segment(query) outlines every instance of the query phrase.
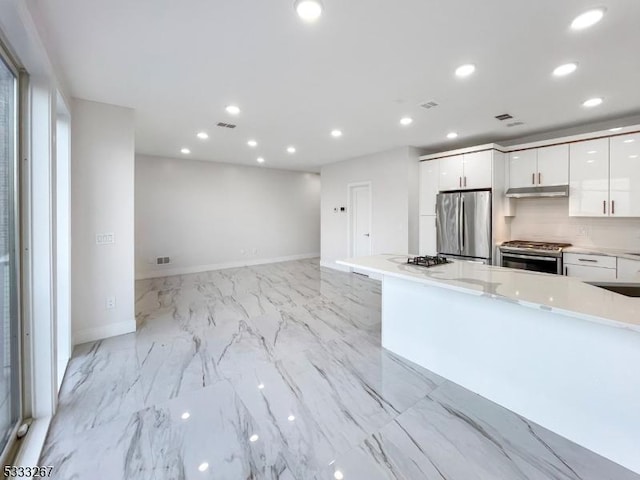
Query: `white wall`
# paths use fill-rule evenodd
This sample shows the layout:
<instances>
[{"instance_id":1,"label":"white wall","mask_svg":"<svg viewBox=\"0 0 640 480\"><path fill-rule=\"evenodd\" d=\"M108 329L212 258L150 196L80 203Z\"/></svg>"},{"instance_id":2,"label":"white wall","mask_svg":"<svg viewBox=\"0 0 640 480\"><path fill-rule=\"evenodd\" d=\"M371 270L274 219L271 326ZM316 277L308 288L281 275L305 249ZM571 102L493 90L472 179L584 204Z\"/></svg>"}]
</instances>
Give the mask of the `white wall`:
<instances>
[{"instance_id":1,"label":"white wall","mask_svg":"<svg viewBox=\"0 0 640 480\"><path fill-rule=\"evenodd\" d=\"M79 343L135 331L134 290L134 111L127 108L82 100L74 99L72 105L72 269L72 319L74 342ZM96 245L97 233L115 233L115 243L107 245ZM115 309L106 310L106 297L116 297Z\"/></svg>"},{"instance_id":2,"label":"white wall","mask_svg":"<svg viewBox=\"0 0 640 480\"><path fill-rule=\"evenodd\" d=\"M320 231L320 178L318 174L192 160L137 156L135 180L136 212L136 277L141 278L211 270L224 267L246 265L278 260L315 257L319 255ZM160 256L171 257L170 265L156 265L156 258Z\"/></svg>"},{"instance_id":3,"label":"white wall","mask_svg":"<svg viewBox=\"0 0 640 480\"><path fill-rule=\"evenodd\" d=\"M627 249L638 252L640 243L640 219L632 218L598 218L568 217L568 198L531 198L529 199L518 199L516 203L515 217L511 221L511 239L517 239L551 241L565 241L578 246L588 246Z\"/></svg>"},{"instance_id":4,"label":"white wall","mask_svg":"<svg viewBox=\"0 0 640 480\"><path fill-rule=\"evenodd\" d=\"M371 182L372 206L372 224L371 232L372 254L387 253L405 254L417 248L418 234L417 222L418 218L418 153L414 148L404 147L388 151L364 156L323 166L321 171L322 185L321 218L321 259L323 265L338 268L334 261L348 257L348 212L334 212L334 207L347 207L348 184L359 182Z\"/></svg>"}]
</instances>

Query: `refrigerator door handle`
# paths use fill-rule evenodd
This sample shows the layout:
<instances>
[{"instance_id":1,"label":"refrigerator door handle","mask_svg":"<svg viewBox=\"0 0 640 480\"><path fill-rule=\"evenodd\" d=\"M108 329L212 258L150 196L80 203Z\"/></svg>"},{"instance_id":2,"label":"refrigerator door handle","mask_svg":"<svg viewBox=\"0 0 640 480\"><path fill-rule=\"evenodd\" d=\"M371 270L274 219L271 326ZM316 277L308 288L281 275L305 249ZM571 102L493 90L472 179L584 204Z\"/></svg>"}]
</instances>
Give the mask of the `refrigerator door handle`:
<instances>
[{"instance_id":1,"label":"refrigerator door handle","mask_svg":"<svg viewBox=\"0 0 640 480\"><path fill-rule=\"evenodd\" d=\"M460 199L460 216L459 220L460 224L459 223L460 243L459 241L461 255L464 251L464 236L465 230L464 219L465 213L464 198L461 194Z\"/></svg>"}]
</instances>

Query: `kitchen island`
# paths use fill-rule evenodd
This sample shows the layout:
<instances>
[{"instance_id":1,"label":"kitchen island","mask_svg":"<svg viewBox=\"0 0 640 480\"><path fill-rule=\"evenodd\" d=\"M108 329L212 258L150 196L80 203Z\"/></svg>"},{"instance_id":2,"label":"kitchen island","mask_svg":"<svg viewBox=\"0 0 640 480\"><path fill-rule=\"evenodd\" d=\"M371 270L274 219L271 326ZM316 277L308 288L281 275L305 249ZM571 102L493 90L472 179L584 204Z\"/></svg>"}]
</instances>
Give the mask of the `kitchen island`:
<instances>
[{"instance_id":1,"label":"kitchen island","mask_svg":"<svg viewBox=\"0 0 640 480\"><path fill-rule=\"evenodd\" d=\"M406 255L376 255L337 262L343 265L382 276L382 344L385 348L481 395L640 474L640 299L627 297L584 283L578 279L459 261L430 268L408 265Z\"/></svg>"}]
</instances>

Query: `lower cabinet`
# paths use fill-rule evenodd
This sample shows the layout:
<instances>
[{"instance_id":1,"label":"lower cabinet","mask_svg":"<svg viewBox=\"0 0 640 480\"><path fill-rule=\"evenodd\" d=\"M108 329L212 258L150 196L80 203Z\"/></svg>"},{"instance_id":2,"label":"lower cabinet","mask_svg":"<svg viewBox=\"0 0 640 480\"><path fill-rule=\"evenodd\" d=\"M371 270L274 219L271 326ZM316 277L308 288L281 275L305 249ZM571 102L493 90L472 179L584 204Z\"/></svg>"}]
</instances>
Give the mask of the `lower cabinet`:
<instances>
[{"instance_id":1,"label":"lower cabinet","mask_svg":"<svg viewBox=\"0 0 640 480\"><path fill-rule=\"evenodd\" d=\"M571 277L575 277L587 280L616 280L616 269L578 265L565 265L565 274Z\"/></svg>"},{"instance_id":2,"label":"lower cabinet","mask_svg":"<svg viewBox=\"0 0 640 480\"><path fill-rule=\"evenodd\" d=\"M617 276L617 261L616 257L600 255L585 254L565 253L563 257L565 273L565 275L579 278L587 280L616 280Z\"/></svg>"},{"instance_id":3,"label":"lower cabinet","mask_svg":"<svg viewBox=\"0 0 640 480\"><path fill-rule=\"evenodd\" d=\"M618 280L640 282L640 259L639 261L618 257Z\"/></svg>"},{"instance_id":4,"label":"lower cabinet","mask_svg":"<svg viewBox=\"0 0 640 480\"><path fill-rule=\"evenodd\" d=\"M437 255L436 223L436 215L424 215L420 216L419 225L419 255Z\"/></svg>"}]
</instances>

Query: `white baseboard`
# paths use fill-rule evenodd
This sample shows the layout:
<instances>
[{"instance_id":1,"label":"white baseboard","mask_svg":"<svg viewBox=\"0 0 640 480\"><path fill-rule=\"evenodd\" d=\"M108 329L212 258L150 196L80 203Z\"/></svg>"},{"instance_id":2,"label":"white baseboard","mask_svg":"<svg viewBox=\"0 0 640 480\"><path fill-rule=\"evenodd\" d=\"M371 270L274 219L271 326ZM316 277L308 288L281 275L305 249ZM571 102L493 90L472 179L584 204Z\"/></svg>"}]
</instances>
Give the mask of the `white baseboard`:
<instances>
[{"instance_id":1,"label":"white baseboard","mask_svg":"<svg viewBox=\"0 0 640 480\"><path fill-rule=\"evenodd\" d=\"M354 273L354 272L354 269L343 265L338 264L334 261L325 261L321 260L319 264L323 267L329 268L343 272L350 273ZM364 275L374 280L382 281L382 275L377 273L368 272ZM355 272L356 274L361 272Z\"/></svg>"},{"instance_id":2,"label":"white baseboard","mask_svg":"<svg viewBox=\"0 0 640 480\"><path fill-rule=\"evenodd\" d=\"M313 258L317 258L321 255L318 252L314 253L301 254L279 257L260 259L250 259L214 264L158 270L135 275L137 280L166 277L169 276L191 274L225 269L283 262Z\"/></svg>"},{"instance_id":3,"label":"white baseboard","mask_svg":"<svg viewBox=\"0 0 640 480\"><path fill-rule=\"evenodd\" d=\"M349 273L351 272L351 268L335 263L335 261L331 261L321 260L320 262L320 266L323 267L329 268L340 271Z\"/></svg>"},{"instance_id":4,"label":"white baseboard","mask_svg":"<svg viewBox=\"0 0 640 480\"><path fill-rule=\"evenodd\" d=\"M136 331L136 320L131 320L94 327L79 330L73 334L73 341L74 345L85 343L134 332Z\"/></svg>"}]
</instances>

